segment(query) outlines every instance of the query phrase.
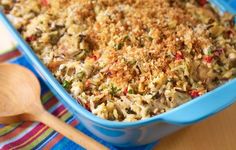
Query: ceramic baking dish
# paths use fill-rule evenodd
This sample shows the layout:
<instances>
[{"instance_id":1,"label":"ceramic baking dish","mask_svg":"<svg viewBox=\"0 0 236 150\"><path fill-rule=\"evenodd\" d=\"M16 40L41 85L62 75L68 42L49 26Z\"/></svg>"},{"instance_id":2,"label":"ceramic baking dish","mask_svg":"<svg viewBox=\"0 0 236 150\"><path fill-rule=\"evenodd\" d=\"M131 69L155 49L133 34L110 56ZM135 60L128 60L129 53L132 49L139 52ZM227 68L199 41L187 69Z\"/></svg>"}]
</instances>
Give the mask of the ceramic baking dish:
<instances>
[{"instance_id":1,"label":"ceramic baking dish","mask_svg":"<svg viewBox=\"0 0 236 150\"><path fill-rule=\"evenodd\" d=\"M135 122L118 122L110 121L99 118L88 111L78 104L76 100L73 99L53 76L49 70L44 66L34 53L30 47L12 25L3 13L0 13L0 19L4 24L18 43L18 47L37 71L48 86L58 99L67 107L69 111L73 113L82 124L90 131L97 136L108 142L117 146L124 147L138 146L154 142L161 138L182 128L198 122L226 108L232 104L236 101L236 79L232 80L212 91L208 93L182 105L172 110L157 116L148 119L142 120ZM231 0L210 0L211 3L222 11L228 11L232 13L236 13L236 3Z\"/></svg>"}]
</instances>

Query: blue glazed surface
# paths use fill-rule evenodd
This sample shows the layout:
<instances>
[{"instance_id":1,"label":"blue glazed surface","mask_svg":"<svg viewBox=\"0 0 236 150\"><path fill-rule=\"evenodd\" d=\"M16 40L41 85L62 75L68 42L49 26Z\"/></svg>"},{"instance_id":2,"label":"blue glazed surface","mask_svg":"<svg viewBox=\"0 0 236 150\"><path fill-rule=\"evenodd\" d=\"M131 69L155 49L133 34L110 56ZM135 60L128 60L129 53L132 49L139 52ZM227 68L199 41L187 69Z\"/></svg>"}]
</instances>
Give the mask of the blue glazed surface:
<instances>
[{"instance_id":1,"label":"blue glazed surface","mask_svg":"<svg viewBox=\"0 0 236 150\"><path fill-rule=\"evenodd\" d=\"M79 105L77 103L62 87L58 82L52 75L48 69L42 64L31 49L2 13L0 13L0 19L5 25L11 33L19 45L19 49L25 54L28 60L29 60L45 82L58 99L82 122L87 129L97 136L115 145L123 147L132 146L137 146L146 144L151 143L169 134L186 126L200 121L226 108L232 104L236 101L236 79L233 80L210 92L206 94L180 106L170 111L160 115L147 119L135 122L114 122L102 119L95 116ZM232 5L227 5L226 1L220 0L210 0L215 6L220 8L221 11L228 11L234 14L236 9L235 2L228 0Z\"/></svg>"},{"instance_id":2,"label":"blue glazed surface","mask_svg":"<svg viewBox=\"0 0 236 150\"><path fill-rule=\"evenodd\" d=\"M228 12L234 14L236 14L236 1L234 0L208 0L219 9L220 9L220 11L224 12Z\"/></svg>"}]
</instances>

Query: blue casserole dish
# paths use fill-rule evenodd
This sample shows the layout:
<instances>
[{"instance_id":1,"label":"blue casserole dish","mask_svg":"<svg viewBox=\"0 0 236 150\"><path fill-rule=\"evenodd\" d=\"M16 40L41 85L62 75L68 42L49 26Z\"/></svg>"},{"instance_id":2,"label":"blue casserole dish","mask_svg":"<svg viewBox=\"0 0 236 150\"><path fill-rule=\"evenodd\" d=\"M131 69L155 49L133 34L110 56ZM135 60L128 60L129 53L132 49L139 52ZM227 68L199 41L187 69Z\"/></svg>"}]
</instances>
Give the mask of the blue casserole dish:
<instances>
[{"instance_id":1,"label":"blue casserole dish","mask_svg":"<svg viewBox=\"0 0 236 150\"><path fill-rule=\"evenodd\" d=\"M130 147L143 145L154 142L161 138L182 128L198 122L226 108L232 104L236 101L236 79L233 80L204 95L199 97L176 108L163 114L147 119L134 122L115 122L102 119L97 117L89 112L81 106L73 99L53 76L49 70L44 66L34 53L28 44L23 40L21 36L11 24L3 13L0 13L0 20L3 22L14 38L18 43L18 47L27 58L28 60L37 71L51 90L60 101L67 107L69 111L73 113L84 126L90 131L97 136L110 143L117 146L124 147ZM235 0L210 0L211 3L222 11L222 12L227 11L236 14L236 4Z\"/></svg>"}]
</instances>

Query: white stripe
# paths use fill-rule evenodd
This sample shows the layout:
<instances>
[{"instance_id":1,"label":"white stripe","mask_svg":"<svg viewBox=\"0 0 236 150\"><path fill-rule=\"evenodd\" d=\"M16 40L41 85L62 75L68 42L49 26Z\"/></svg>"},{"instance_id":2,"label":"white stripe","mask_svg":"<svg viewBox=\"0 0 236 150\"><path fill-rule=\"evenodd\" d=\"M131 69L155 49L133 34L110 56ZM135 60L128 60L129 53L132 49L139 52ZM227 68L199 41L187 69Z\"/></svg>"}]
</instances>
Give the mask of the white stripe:
<instances>
[{"instance_id":1,"label":"white stripe","mask_svg":"<svg viewBox=\"0 0 236 150\"><path fill-rule=\"evenodd\" d=\"M4 142L0 143L0 149L4 148L2 147L8 144L18 140L28 133L29 132L39 124L39 123L36 122L34 123L29 127L27 128L29 129L27 129L22 133L11 139ZM51 112L55 111L58 107L62 106L62 104L58 103L52 107L49 111L50 112Z\"/></svg>"}]
</instances>

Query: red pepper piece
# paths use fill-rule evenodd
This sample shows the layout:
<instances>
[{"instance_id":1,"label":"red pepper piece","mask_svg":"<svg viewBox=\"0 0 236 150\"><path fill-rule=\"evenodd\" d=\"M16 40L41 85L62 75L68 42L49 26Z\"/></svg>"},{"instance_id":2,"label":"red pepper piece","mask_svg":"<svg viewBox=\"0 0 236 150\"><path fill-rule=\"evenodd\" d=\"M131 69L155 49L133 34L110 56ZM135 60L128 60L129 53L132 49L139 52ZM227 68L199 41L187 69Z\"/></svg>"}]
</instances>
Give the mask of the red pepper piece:
<instances>
[{"instance_id":1,"label":"red pepper piece","mask_svg":"<svg viewBox=\"0 0 236 150\"><path fill-rule=\"evenodd\" d=\"M213 58L212 56L205 56L203 59L205 62L210 63L212 62Z\"/></svg>"},{"instance_id":2,"label":"red pepper piece","mask_svg":"<svg viewBox=\"0 0 236 150\"><path fill-rule=\"evenodd\" d=\"M91 84L89 80L88 79L85 83L85 87L88 88L89 88Z\"/></svg>"},{"instance_id":3,"label":"red pepper piece","mask_svg":"<svg viewBox=\"0 0 236 150\"><path fill-rule=\"evenodd\" d=\"M49 1L47 0L41 0L41 4L44 6L48 6L49 5Z\"/></svg>"},{"instance_id":4,"label":"red pepper piece","mask_svg":"<svg viewBox=\"0 0 236 150\"><path fill-rule=\"evenodd\" d=\"M85 106L83 107L89 111L91 111L90 107L90 103L88 102L83 105L82 101L79 97L77 100L77 101L79 104Z\"/></svg>"},{"instance_id":5,"label":"red pepper piece","mask_svg":"<svg viewBox=\"0 0 236 150\"><path fill-rule=\"evenodd\" d=\"M199 5L202 6L206 5L207 4L207 0L198 0Z\"/></svg>"},{"instance_id":6,"label":"red pepper piece","mask_svg":"<svg viewBox=\"0 0 236 150\"><path fill-rule=\"evenodd\" d=\"M128 90L128 88L126 87L123 92L125 96L126 94L127 96Z\"/></svg>"},{"instance_id":7,"label":"red pepper piece","mask_svg":"<svg viewBox=\"0 0 236 150\"><path fill-rule=\"evenodd\" d=\"M177 52L175 56L175 60L180 60L184 59L184 57L182 53L181 52Z\"/></svg>"},{"instance_id":8,"label":"red pepper piece","mask_svg":"<svg viewBox=\"0 0 236 150\"><path fill-rule=\"evenodd\" d=\"M86 105L84 107L89 111L91 111L90 107L90 103L88 102L84 104Z\"/></svg>"},{"instance_id":9,"label":"red pepper piece","mask_svg":"<svg viewBox=\"0 0 236 150\"><path fill-rule=\"evenodd\" d=\"M190 93L189 93L192 98L195 98L201 95L199 93L197 90L192 90L194 91L190 91Z\"/></svg>"},{"instance_id":10,"label":"red pepper piece","mask_svg":"<svg viewBox=\"0 0 236 150\"><path fill-rule=\"evenodd\" d=\"M90 55L90 58L96 61L98 59L96 55L92 55L91 57Z\"/></svg>"},{"instance_id":11,"label":"red pepper piece","mask_svg":"<svg viewBox=\"0 0 236 150\"><path fill-rule=\"evenodd\" d=\"M34 35L31 36L26 38L26 41L29 42L30 42L34 41L38 38Z\"/></svg>"}]
</instances>

